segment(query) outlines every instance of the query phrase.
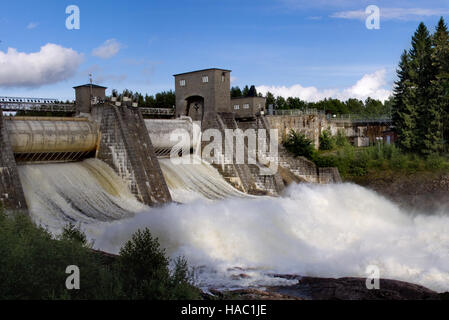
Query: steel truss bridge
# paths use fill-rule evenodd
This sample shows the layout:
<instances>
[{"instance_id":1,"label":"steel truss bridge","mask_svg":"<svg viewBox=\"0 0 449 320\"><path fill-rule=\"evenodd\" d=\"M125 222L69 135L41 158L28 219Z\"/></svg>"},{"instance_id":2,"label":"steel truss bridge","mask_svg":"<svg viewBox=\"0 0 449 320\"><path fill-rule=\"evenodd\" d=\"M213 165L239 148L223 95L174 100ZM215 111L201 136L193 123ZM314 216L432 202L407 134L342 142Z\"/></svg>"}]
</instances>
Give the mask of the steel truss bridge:
<instances>
[{"instance_id":1,"label":"steel truss bridge","mask_svg":"<svg viewBox=\"0 0 449 320\"><path fill-rule=\"evenodd\" d=\"M8 112L30 111L37 112L55 112L76 113L76 108L75 103L68 103L60 101L56 99L48 98L35 98L13 97L6 97L0 96L0 110ZM175 116L175 108L140 108L142 114L150 116Z\"/></svg>"}]
</instances>

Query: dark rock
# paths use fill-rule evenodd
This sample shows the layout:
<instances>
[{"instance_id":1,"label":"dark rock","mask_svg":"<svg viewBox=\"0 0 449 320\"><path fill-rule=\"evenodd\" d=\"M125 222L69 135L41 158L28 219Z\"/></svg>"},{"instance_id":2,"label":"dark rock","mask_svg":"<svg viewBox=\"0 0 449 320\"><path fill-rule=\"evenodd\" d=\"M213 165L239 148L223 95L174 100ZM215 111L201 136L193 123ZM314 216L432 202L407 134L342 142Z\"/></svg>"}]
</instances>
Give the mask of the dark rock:
<instances>
[{"instance_id":1,"label":"dark rock","mask_svg":"<svg viewBox=\"0 0 449 320\"><path fill-rule=\"evenodd\" d=\"M337 279L331 278L302 277L297 285L273 287L266 289L271 292L276 292L284 295L298 297L298 298L316 300L440 300L439 294L422 286L401 281L385 279L380 279L380 288L371 290L366 288L366 278L341 278Z\"/></svg>"}]
</instances>

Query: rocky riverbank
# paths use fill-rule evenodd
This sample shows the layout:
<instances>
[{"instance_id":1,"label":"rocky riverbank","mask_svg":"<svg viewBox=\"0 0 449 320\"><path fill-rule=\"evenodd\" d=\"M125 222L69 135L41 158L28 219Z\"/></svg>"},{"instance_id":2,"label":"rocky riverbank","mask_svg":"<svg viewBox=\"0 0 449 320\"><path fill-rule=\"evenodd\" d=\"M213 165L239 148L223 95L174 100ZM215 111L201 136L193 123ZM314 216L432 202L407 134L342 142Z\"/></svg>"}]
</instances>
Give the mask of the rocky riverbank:
<instances>
[{"instance_id":1,"label":"rocky riverbank","mask_svg":"<svg viewBox=\"0 0 449 320\"><path fill-rule=\"evenodd\" d=\"M405 173L389 171L379 171L381 172L370 173L364 176L351 178L348 182L353 182L373 190L395 202L408 211L425 213L444 212L449 212L449 172L427 172Z\"/></svg>"},{"instance_id":2,"label":"rocky riverbank","mask_svg":"<svg viewBox=\"0 0 449 320\"><path fill-rule=\"evenodd\" d=\"M381 279L379 289L370 290L366 288L365 278L351 278L353 277L335 279L331 278L303 277L292 275L278 275L279 277L294 278L298 280L297 284L289 286L268 287L263 289L245 289L229 291L223 291L211 290L212 295L205 295L204 299L245 300L440 300L448 298L448 293L440 294L422 286L401 281L386 279Z\"/></svg>"}]
</instances>

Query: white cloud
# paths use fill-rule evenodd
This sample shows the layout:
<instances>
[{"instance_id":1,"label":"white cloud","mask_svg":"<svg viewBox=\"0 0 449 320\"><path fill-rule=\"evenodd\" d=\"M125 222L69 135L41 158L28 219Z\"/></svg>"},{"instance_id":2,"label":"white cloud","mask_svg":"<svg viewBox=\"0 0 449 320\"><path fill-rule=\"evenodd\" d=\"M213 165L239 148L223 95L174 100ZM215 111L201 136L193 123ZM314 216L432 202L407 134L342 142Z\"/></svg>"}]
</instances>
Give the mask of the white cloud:
<instances>
[{"instance_id":1,"label":"white cloud","mask_svg":"<svg viewBox=\"0 0 449 320\"><path fill-rule=\"evenodd\" d=\"M263 85L256 88L259 93L266 94L268 91L274 94L274 96L281 96L285 98L292 97L297 97L304 101L315 102L327 98L337 98L342 100L346 100L350 98L355 98L363 100L369 97L385 101L391 95L391 90L385 88L386 82L386 70L382 69L370 74L366 74L351 87L343 89L327 89L321 90L313 86L307 87L297 84L289 87L281 86L267 86Z\"/></svg>"},{"instance_id":2,"label":"white cloud","mask_svg":"<svg viewBox=\"0 0 449 320\"><path fill-rule=\"evenodd\" d=\"M33 29L35 28L40 24L35 22L31 22L27 25L27 29Z\"/></svg>"},{"instance_id":3,"label":"white cloud","mask_svg":"<svg viewBox=\"0 0 449 320\"><path fill-rule=\"evenodd\" d=\"M439 16L445 15L449 13L449 9L438 9L416 8L380 8L380 18L387 20L402 20L406 21L411 20L422 20L424 17ZM345 11L335 12L329 16L333 18L352 19L356 19L363 20L367 18L368 14L365 13L365 10L353 10L351 11Z\"/></svg>"},{"instance_id":4,"label":"white cloud","mask_svg":"<svg viewBox=\"0 0 449 320\"><path fill-rule=\"evenodd\" d=\"M116 55L120 50L123 46L115 39L110 39L105 41L102 45L92 51L92 55L96 56L103 59L107 59L112 57Z\"/></svg>"},{"instance_id":5,"label":"white cloud","mask_svg":"<svg viewBox=\"0 0 449 320\"><path fill-rule=\"evenodd\" d=\"M83 59L82 55L70 48L65 48L59 45L49 43L40 48L39 52L28 53L20 52L13 48L8 48L7 52L0 51L0 87L38 87L46 84L50 84L65 80L73 76L76 72Z\"/></svg>"}]
</instances>

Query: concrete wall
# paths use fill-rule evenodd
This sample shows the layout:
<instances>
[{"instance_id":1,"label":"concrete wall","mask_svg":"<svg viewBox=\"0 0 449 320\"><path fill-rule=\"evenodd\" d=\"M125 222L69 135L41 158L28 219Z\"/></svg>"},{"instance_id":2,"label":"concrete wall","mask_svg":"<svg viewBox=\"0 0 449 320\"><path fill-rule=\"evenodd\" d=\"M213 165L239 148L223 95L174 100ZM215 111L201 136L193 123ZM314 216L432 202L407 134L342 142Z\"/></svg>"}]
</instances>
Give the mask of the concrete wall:
<instances>
[{"instance_id":1,"label":"concrete wall","mask_svg":"<svg viewBox=\"0 0 449 320\"><path fill-rule=\"evenodd\" d=\"M0 205L8 210L23 212L27 212L27 206L24 195L13 152L12 151L9 139L9 135L0 108Z\"/></svg>"},{"instance_id":2,"label":"concrete wall","mask_svg":"<svg viewBox=\"0 0 449 320\"><path fill-rule=\"evenodd\" d=\"M344 131L345 135L350 141L353 144L358 147L363 147L371 145L376 143L377 139L383 137L385 132L390 130L390 126L385 124L365 123L361 121L357 122L347 121L329 121L328 124L331 130L332 135L336 135L338 131Z\"/></svg>"},{"instance_id":3,"label":"concrete wall","mask_svg":"<svg viewBox=\"0 0 449 320\"><path fill-rule=\"evenodd\" d=\"M230 71L221 69L208 69L175 75L176 107L176 116L191 116L195 120L202 120L215 112L229 112L230 102ZM204 99L204 103L202 107L201 116L191 112L187 113L188 106L187 99L194 96L202 97ZM203 77L208 76L208 82L203 82ZM185 86L181 86L181 81L185 81Z\"/></svg>"},{"instance_id":4,"label":"concrete wall","mask_svg":"<svg viewBox=\"0 0 449 320\"><path fill-rule=\"evenodd\" d=\"M322 131L328 129L329 125L326 119L323 115L283 115L279 116L275 115L271 115L269 116L265 116L271 128L278 130L278 138L280 142L284 141L284 140L288 135L291 129L298 131L304 134L313 141L316 148L319 148L319 136L321 135Z\"/></svg>"},{"instance_id":5,"label":"concrete wall","mask_svg":"<svg viewBox=\"0 0 449 320\"><path fill-rule=\"evenodd\" d=\"M92 85L92 90L90 85L85 85L81 86L74 87L75 91L76 103L77 114L87 114L91 112L91 91L92 93L92 97L96 97L104 101L105 99L105 94L106 88L101 86L96 85Z\"/></svg>"},{"instance_id":6,"label":"concrete wall","mask_svg":"<svg viewBox=\"0 0 449 320\"><path fill-rule=\"evenodd\" d=\"M138 109L106 105L94 107L94 117L97 121L101 121L100 131L101 133L100 145L97 153L97 158L104 161L113 168L117 173L128 185L133 194L142 202L148 205L156 205L166 203L171 201L171 197L160 167L142 115Z\"/></svg>"},{"instance_id":7,"label":"concrete wall","mask_svg":"<svg viewBox=\"0 0 449 320\"><path fill-rule=\"evenodd\" d=\"M262 97L242 97L238 98L231 98L231 104L230 108L235 114L237 119L242 118L253 118L257 115L260 115L260 112L265 110L266 99ZM244 108L244 104L248 104L248 108ZM235 105L239 105L239 109L235 109Z\"/></svg>"},{"instance_id":8,"label":"concrete wall","mask_svg":"<svg viewBox=\"0 0 449 320\"><path fill-rule=\"evenodd\" d=\"M256 187L256 183L247 164L237 164L235 160L235 151L233 159L223 159L226 163L215 163L213 164L224 178L227 181L243 192L254 194L259 192ZM225 152L225 129L237 129L238 127L233 113L215 113L210 117L206 118L202 126L202 130L211 129L216 129L220 131L222 135L222 140L223 152ZM202 142L202 146L208 144L208 142Z\"/></svg>"}]
</instances>

